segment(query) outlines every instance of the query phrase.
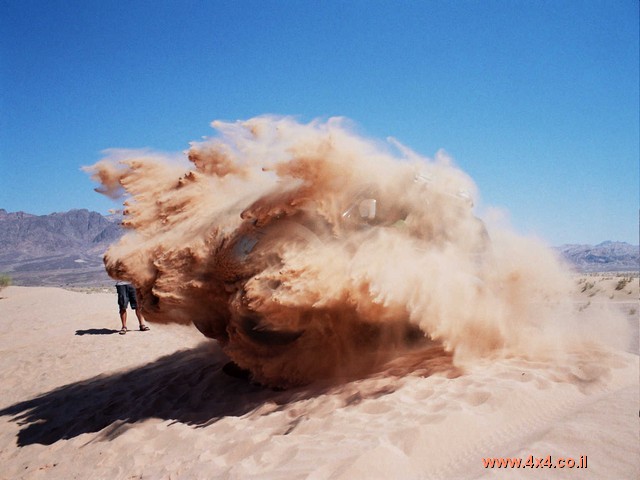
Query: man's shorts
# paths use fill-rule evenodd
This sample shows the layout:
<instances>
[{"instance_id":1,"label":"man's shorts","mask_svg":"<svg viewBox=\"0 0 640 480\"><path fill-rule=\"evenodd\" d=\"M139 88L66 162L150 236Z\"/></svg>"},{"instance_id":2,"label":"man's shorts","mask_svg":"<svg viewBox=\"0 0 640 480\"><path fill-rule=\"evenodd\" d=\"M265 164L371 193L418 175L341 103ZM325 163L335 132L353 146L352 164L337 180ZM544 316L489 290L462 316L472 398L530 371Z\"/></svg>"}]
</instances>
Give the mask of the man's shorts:
<instances>
[{"instance_id":1,"label":"man's shorts","mask_svg":"<svg viewBox=\"0 0 640 480\"><path fill-rule=\"evenodd\" d=\"M127 304L130 304L132 309L137 309L137 302L135 289L133 285L129 284L130 285L116 285L116 288L118 296L118 302L119 308L121 312L127 309Z\"/></svg>"}]
</instances>

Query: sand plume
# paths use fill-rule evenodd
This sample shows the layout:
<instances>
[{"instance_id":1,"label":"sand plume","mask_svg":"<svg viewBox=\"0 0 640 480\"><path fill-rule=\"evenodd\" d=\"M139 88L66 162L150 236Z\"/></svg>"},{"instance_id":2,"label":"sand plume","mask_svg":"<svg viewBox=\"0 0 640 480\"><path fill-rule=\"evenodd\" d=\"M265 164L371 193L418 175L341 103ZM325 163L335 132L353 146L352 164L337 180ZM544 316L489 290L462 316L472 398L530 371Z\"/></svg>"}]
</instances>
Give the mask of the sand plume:
<instances>
[{"instance_id":1,"label":"sand plume","mask_svg":"<svg viewBox=\"0 0 640 480\"><path fill-rule=\"evenodd\" d=\"M569 279L551 252L537 242L498 229L488 234L483 222L474 215L475 183L442 152L429 160L394 142L383 144L355 135L343 119L335 118L303 124L291 119L264 116L237 123L213 122L217 137L192 144L182 160L147 152L121 152L88 168L102 186L97 190L112 196L127 195L124 226L130 231L105 253L105 265L110 276L130 280L138 286L144 311L151 322L193 323L205 335L219 341L227 355L262 383L285 386L305 383L322 378L347 377L372 370L406 352L439 344L459 363L490 355L550 356L574 347L581 341L572 330Z\"/></svg>"}]
</instances>

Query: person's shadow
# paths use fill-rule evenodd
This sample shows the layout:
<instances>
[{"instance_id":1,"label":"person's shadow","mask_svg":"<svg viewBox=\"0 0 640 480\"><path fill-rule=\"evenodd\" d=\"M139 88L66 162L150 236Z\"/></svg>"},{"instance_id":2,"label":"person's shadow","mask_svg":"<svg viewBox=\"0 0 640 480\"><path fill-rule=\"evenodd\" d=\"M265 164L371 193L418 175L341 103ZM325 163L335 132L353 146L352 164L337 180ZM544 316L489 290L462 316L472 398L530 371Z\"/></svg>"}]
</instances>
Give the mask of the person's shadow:
<instances>
[{"instance_id":1,"label":"person's shadow","mask_svg":"<svg viewBox=\"0 0 640 480\"><path fill-rule=\"evenodd\" d=\"M88 335L107 335L114 334L119 332L119 330L104 328L96 329L98 328L90 328L92 329L80 330L76 330L75 335L79 336Z\"/></svg>"},{"instance_id":2,"label":"person's shadow","mask_svg":"<svg viewBox=\"0 0 640 480\"><path fill-rule=\"evenodd\" d=\"M223 367L229 361L215 342L206 342L191 350L179 351L136 369L93 378L61 387L32 399L17 403L0 410L0 416L10 416L22 427L18 434L17 445L22 446L36 443L49 445L63 439L70 439L82 434L101 431L99 439L113 439L125 431L128 425L151 417L180 422L197 427L206 426L226 416L242 416L268 401L280 406L317 396L335 388L335 384L314 385L283 391L276 391L224 374ZM446 370L450 365L450 357L439 350L433 356L434 366L428 366L424 374L428 375L436 371ZM376 397L395 391L389 384L358 397ZM404 367L400 375L406 374Z\"/></svg>"}]
</instances>

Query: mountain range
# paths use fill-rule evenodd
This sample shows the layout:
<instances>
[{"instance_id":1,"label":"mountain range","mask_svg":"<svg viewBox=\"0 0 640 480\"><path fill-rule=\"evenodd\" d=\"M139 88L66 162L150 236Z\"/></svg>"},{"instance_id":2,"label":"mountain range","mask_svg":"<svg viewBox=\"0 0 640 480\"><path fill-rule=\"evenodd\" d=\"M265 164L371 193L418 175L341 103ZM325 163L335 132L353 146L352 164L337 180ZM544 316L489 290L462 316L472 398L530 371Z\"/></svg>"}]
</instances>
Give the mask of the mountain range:
<instances>
[{"instance_id":1,"label":"mountain range","mask_svg":"<svg viewBox=\"0 0 640 480\"><path fill-rule=\"evenodd\" d=\"M100 286L114 284L104 270L102 255L109 245L121 236L120 218L116 216L104 216L99 213L81 209L46 215L35 215L23 212L9 212L0 208L0 271L11 276L13 284L20 285L77 286Z\"/></svg>"},{"instance_id":2,"label":"mountain range","mask_svg":"<svg viewBox=\"0 0 640 480\"><path fill-rule=\"evenodd\" d=\"M609 272L638 272L640 268L640 247L623 242L605 241L595 246L589 245L569 244L554 248L562 258L576 270L582 273Z\"/></svg>"},{"instance_id":3,"label":"mountain range","mask_svg":"<svg viewBox=\"0 0 640 480\"><path fill-rule=\"evenodd\" d=\"M122 217L117 215L106 216L84 209L80 209L46 215L35 215L23 212L9 212L0 208L0 273L10 274L15 285L80 286L104 286L113 285L113 281L106 275L101 257L110 244L119 239L124 232L120 225ZM557 254L579 272L637 272L639 268L640 247L621 242L606 241L597 245L565 245L554 248Z\"/></svg>"}]
</instances>

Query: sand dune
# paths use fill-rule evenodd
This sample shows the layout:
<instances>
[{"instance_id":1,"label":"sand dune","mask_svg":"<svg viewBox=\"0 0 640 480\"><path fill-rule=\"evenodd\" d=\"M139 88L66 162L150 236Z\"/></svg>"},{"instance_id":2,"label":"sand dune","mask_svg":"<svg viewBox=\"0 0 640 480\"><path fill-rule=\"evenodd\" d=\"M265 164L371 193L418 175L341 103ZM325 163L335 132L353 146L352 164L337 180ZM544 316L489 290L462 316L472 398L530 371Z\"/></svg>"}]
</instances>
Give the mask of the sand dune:
<instances>
[{"instance_id":1,"label":"sand dune","mask_svg":"<svg viewBox=\"0 0 640 480\"><path fill-rule=\"evenodd\" d=\"M150 332L132 331L124 336L117 335L118 321L114 294L73 292L55 288L11 287L0 292L0 386L0 478L90 478L129 479L133 478L326 479L609 478L632 479L640 476L638 398L639 370L637 341L638 315L627 307L626 314L635 336L619 351L578 351L550 362L516 359L487 360L455 368L446 353L434 350L432 357L402 358L379 374L338 385L316 385L284 391L270 390L224 374L221 369L227 360L214 341L207 340L191 326L153 324ZM529 456L588 458L587 469L565 469L551 473L540 468L484 468L483 457L523 457L523 464ZM614 289L618 282L602 280L599 298L607 301L611 290L637 304L637 289L629 295ZM594 296L585 311L595 308Z\"/></svg>"}]
</instances>

